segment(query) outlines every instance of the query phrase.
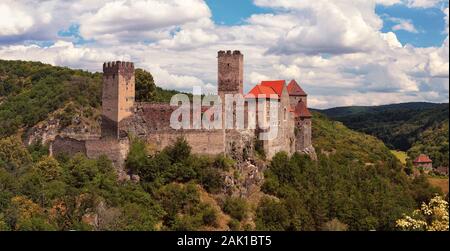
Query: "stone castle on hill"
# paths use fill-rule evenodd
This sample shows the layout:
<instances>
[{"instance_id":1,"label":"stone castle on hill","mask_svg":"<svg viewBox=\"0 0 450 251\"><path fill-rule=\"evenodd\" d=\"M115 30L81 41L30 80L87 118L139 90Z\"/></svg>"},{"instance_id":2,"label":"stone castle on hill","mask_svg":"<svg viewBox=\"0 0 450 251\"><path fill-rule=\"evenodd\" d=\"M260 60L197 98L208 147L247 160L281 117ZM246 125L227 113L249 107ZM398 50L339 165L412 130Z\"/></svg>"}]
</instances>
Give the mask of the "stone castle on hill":
<instances>
[{"instance_id":1,"label":"stone castle on hill","mask_svg":"<svg viewBox=\"0 0 450 251\"><path fill-rule=\"evenodd\" d=\"M256 145L264 150L268 159L281 150L290 154L297 152L308 154L314 158L315 152L311 140L311 120L312 116L307 107L307 95L294 79L287 84L285 80L264 81L253 87L249 93L244 95L243 91L244 73L244 56L238 51L218 51L218 95L223 99L226 94L243 94L245 105L244 113L246 124L250 115L247 108L253 97L261 94L276 100L278 104L278 132L275 139L258 141L259 129L250 129L246 127L242 129L173 129L170 125L171 114L178 108L168 104L139 102L135 102L135 87L134 64L129 62L112 62L103 64L103 81L101 137L97 139L80 141L70 138L57 137L51 144L51 150L53 154L62 153L73 154L77 152L81 152L92 158L102 155L106 155L112 159L115 164L120 166L124 163L129 147L129 134L144 139L152 149L158 151L171 144L179 137L184 137L192 148L193 153L212 155L224 154L237 159L252 155ZM201 107L202 112L208 107Z\"/></svg>"}]
</instances>

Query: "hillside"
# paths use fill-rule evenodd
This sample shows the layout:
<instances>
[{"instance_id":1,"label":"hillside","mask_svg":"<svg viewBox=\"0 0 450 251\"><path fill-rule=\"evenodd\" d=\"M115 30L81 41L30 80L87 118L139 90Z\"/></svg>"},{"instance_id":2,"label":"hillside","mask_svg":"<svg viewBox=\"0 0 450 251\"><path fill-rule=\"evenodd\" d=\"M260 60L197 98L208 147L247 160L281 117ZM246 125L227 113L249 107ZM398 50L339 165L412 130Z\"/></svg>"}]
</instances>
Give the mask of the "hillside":
<instances>
[{"instance_id":1,"label":"hillside","mask_svg":"<svg viewBox=\"0 0 450 251\"><path fill-rule=\"evenodd\" d=\"M431 155L438 165L448 165L448 147L448 126L449 104L417 103L405 103L403 104L398 104L368 107L341 107L322 110L320 112L335 120L340 121L351 129L366 133L375 136L383 141L389 148L404 151L409 151L410 158L415 158L419 150ZM423 147L418 146L423 144Z\"/></svg>"},{"instance_id":2,"label":"hillside","mask_svg":"<svg viewBox=\"0 0 450 251\"><path fill-rule=\"evenodd\" d=\"M422 177L412 179L406 176L396 159L385 145L375 137L351 130L339 122L333 121L318 113L313 114L313 142L318 154L318 161L311 161L306 155L278 153L271 161L256 157L240 163L222 156L210 157L191 154L189 145L182 139L158 153L152 153L144 142L134 139L126 163L127 170L140 178L133 181L119 181L110 160L104 157L89 159L81 155L71 157L62 155L50 158L48 146L38 144L24 146L23 141L17 134L55 117L62 127L70 128L80 121L85 125L98 123L101 74L81 71L30 62L2 61L0 73L2 92L0 108L0 196L0 230L253 230L395 230L395 220L410 212L439 192ZM139 99L150 101L166 101L172 92L155 87L150 73L142 71L136 75Z\"/></svg>"},{"instance_id":3,"label":"hillside","mask_svg":"<svg viewBox=\"0 0 450 251\"><path fill-rule=\"evenodd\" d=\"M0 137L10 136L20 131L28 132L34 126L41 122L58 124L58 131L74 132L90 134L98 133L101 102L101 90L102 74L48 65L39 62L9 61L0 60ZM153 78L148 72L136 68L136 97L138 101L159 102L169 102L172 95L179 92L165 90L155 85Z\"/></svg>"}]
</instances>

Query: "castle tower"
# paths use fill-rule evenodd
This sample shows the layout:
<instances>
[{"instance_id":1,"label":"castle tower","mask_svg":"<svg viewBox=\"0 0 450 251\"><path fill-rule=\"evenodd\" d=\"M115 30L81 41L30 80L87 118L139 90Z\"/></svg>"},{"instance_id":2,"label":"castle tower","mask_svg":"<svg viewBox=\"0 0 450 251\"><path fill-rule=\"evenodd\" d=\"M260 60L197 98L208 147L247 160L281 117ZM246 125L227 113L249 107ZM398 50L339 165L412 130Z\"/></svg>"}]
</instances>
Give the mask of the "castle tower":
<instances>
[{"instance_id":1,"label":"castle tower","mask_svg":"<svg viewBox=\"0 0 450 251\"><path fill-rule=\"evenodd\" d=\"M296 106L294 111L295 117L295 152L304 152L308 148L312 147L312 122L311 120L312 116L307 107L304 101L300 100Z\"/></svg>"},{"instance_id":2,"label":"castle tower","mask_svg":"<svg viewBox=\"0 0 450 251\"><path fill-rule=\"evenodd\" d=\"M243 54L236 50L232 52L230 50L226 51L218 51L218 95L224 100L223 98L225 94L236 94L238 93L243 94L243 79L244 75L243 68Z\"/></svg>"},{"instance_id":3,"label":"castle tower","mask_svg":"<svg viewBox=\"0 0 450 251\"><path fill-rule=\"evenodd\" d=\"M102 138L108 137L119 139L119 123L125 118L131 115L134 104L135 96L135 85L134 64L130 62L124 62L119 61L115 62L103 63L103 80L102 103L102 117L101 130Z\"/></svg>"}]
</instances>

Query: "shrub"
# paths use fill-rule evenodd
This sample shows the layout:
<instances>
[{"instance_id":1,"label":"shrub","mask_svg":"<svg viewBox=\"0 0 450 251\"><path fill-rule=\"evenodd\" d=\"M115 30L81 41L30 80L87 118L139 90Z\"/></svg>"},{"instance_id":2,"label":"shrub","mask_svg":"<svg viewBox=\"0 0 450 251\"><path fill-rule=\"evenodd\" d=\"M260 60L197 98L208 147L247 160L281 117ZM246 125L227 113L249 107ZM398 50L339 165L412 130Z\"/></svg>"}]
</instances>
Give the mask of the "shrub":
<instances>
[{"instance_id":1,"label":"shrub","mask_svg":"<svg viewBox=\"0 0 450 251\"><path fill-rule=\"evenodd\" d=\"M243 220L247 215L248 207L247 203L243 198L231 197L227 197L224 202L223 207L223 211L228 214L235 219L239 221Z\"/></svg>"}]
</instances>

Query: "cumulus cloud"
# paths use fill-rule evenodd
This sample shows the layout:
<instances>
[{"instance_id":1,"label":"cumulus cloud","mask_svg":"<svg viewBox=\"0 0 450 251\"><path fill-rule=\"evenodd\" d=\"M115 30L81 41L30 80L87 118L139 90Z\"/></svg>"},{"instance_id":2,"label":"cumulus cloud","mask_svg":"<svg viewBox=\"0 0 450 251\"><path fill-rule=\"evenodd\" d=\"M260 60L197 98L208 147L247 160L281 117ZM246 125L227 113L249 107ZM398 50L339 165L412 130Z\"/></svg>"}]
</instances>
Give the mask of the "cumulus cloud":
<instances>
[{"instance_id":1,"label":"cumulus cloud","mask_svg":"<svg viewBox=\"0 0 450 251\"><path fill-rule=\"evenodd\" d=\"M375 3L371 1L331 1L321 0L289 1L277 0L273 1L263 0L256 0L255 3L264 7L276 7L286 10L288 14L296 18L296 25L286 28L276 45L269 50L270 53L286 54L303 53L311 54L326 53L335 54L348 53L352 53L371 50L378 47L383 46L383 40L379 31L383 24L382 20L375 14Z\"/></svg>"},{"instance_id":2,"label":"cumulus cloud","mask_svg":"<svg viewBox=\"0 0 450 251\"><path fill-rule=\"evenodd\" d=\"M394 102L421 101L448 102L448 37L440 47L416 48L408 44L402 45L393 32L381 32L383 22L375 12L376 4L389 5L404 4L412 8L421 8L430 4L418 1L400 0L347 1L301 0L254 0L255 4L272 9L272 13L254 14L238 25L228 26L214 23L208 6L201 0L131 0L71 1L49 0L42 2L35 0L11 1L6 4L0 3L0 54L0 58L32 60L100 72L103 61L120 60L132 61L139 67L150 71L154 76L156 83L164 88L191 91L193 86L201 86L206 93L216 90L217 74L216 54L220 50L237 49L244 53L244 87L247 91L262 80L295 78L310 95L310 105L319 108L344 105L374 105ZM74 24L78 25L81 37L95 40L90 43L78 44L65 37L58 37L57 32ZM397 19L395 30L417 31L411 21ZM25 41L31 39L55 41L47 46L32 45ZM448 7L443 10L447 24L444 33L448 34Z\"/></svg>"},{"instance_id":3,"label":"cumulus cloud","mask_svg":"<svg viewBox=\"0 0 450 251\"><path fill-rule=\"evenodd\" d=\"M121 0L106 3L103 7L94 12L88 13L82 16L80 26L81 35L86 38L90 38L98 40L107 40L111 39L124 40L131 40L156 39L166 37L173 28L179 25L205 17L211 16L208 6L202 0L139 0L135 1L127 0Z\"/></svg>"}]
</instances>

